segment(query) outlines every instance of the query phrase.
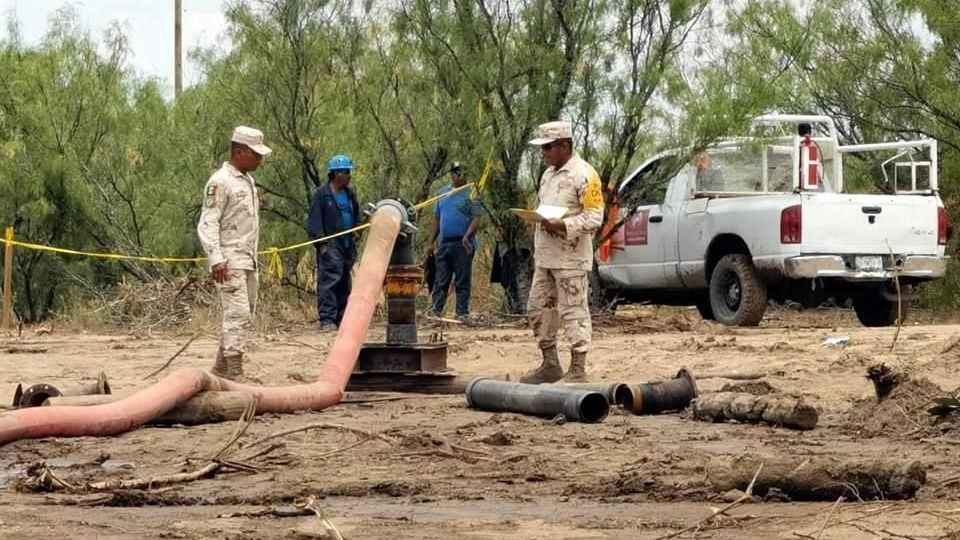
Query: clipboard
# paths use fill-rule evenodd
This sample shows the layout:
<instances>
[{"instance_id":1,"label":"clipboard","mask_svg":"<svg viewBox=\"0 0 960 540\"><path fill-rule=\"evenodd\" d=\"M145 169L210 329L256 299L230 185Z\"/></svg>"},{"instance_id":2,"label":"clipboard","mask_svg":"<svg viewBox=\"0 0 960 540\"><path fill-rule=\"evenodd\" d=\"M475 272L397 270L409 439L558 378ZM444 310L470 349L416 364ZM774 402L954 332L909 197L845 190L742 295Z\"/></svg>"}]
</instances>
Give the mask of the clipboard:
<instances>
[{"instance_id":1,"label":"clipboard","mask_svg":"<svg viewBox=\"0 0 960 540\"><path fill-rule=\"evenodd\" d=\"M541 204L537 209L528 209L512 208L509 210L522 219L531 222L538 223L545 220L554 219L559 219L565 217L568 213L569 209L565 207Z\"/></svg>"}]
</instances>

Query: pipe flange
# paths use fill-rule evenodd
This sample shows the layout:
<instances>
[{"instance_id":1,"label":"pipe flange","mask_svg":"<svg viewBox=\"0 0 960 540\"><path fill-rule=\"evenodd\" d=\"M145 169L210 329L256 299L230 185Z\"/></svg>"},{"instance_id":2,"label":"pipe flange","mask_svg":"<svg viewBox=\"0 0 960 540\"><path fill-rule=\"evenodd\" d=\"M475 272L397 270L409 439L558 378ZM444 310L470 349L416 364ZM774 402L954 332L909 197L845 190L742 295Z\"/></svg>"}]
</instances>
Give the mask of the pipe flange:
<instances>
[{"instance_id":1,"label":"pipe flange","mask_svg":"<svg viewBox=\"0 0 960 540\"><path fill-rule=\"evenodd\" d=\"M681 368L676 374L675 378L682 378L687 379L692 389L692 397L695 398L699 395L698 389L695 378L692 372L686 368Z\"/></svg>"},{"instance_id":2,"label":"pipe flange","mask_svg":"<svg viewBox=\"0 0 960 540\"><path fill-rule=\"evenodd\" d=\"M24 390L20 397L19 408L36 407L40 407L48 398L61 396L61 391L52 385L44 383L40 383L31 386Z\"/></svg>"},{"instance_id":3,"label":"pipe flange","mask_svg":"<svg viewBox=\"0 0 960 540\"><path fill-rule=\"evenodd\" d=\"M365 212L365 214L369 217L382 208L390 208L398 211L401 218L401 234L412 234L417 232L417 227L413 224L417 219L417 211L414 206L399 198L387 198L375 203L369 203Z\"/></svg>"}]
</instances>

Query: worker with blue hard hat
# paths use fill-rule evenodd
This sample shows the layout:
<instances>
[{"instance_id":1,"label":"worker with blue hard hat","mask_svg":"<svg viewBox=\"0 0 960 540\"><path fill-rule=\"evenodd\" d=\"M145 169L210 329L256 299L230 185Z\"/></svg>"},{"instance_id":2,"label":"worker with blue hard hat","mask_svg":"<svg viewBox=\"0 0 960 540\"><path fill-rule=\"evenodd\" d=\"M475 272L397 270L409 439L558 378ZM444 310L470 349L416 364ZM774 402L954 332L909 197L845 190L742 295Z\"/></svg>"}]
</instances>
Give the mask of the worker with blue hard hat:
<instances>
[{"instance_id":1,"label":"worker with blue hard hat","mask_svg":"<svg viewBox=\"0 0 960 540\"><path fill-rule=\"evenodd\" d=\"M356 247L352 233L315 244L317 259L317 286L316 290L319 325L322 331L336 331L342 319L352 287L351 270L356 258ZM354 164L348 155L338 154L330 158L327 167L328 182L314 190L310 206L307 227L311 239L323 238L355 227L360 219L358 199L349 185Z\"/></svg>"}]
</instances>

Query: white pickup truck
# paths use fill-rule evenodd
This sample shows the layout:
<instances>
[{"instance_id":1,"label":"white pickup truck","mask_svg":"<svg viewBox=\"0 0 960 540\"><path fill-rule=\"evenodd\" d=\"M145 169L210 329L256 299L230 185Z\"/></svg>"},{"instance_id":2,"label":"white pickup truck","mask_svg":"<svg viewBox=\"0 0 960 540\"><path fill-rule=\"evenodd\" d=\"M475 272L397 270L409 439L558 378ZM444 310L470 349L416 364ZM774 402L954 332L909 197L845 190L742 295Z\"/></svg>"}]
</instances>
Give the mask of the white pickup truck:
<instances>
[{"instance_id":1,"label":"white pickup truck","mask_svg":"<svg viewBox=\"0 0 960 540\"><path fill-rule=\"evenodd\" d=\"M934 139L846 146L839 144L834 122L827 116L769 115L756 119L751 137L715 143L691 160L688 153L670 152L650 158L617 186L620 207L610 209L600 242L591 300L596 304L643 301L679 305L696 305L703 316L727 325L759 325L769 299L815 306L831 298L841 302L851 300L859 321L866 326L888 326L905 314L906 302L896 298L909 299L914 285L944 276L946 269L947 216L937 189L937 145ZM851 180L872 186L872 194L845 193L844 172Z\"/></svg>"}]
</instances>

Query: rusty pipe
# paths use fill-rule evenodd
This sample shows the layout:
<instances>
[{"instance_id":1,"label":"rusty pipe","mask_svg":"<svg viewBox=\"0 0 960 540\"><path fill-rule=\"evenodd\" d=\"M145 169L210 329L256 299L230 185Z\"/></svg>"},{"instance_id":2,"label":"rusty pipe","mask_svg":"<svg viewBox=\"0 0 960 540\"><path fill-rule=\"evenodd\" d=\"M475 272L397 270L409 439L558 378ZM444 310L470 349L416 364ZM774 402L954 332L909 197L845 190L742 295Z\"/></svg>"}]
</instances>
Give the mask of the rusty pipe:
<instances>
[{"instance_id":1,"label":"rusty pipe","mask_svg":"<svg viewBox=\"0 0 960 540\"><path fill-rule=\"evenodd\" d=\"M397 201L386 200L376 205L371 218L371 226L356 278L356 284L349 298L344 319L317 380L310 384L282 387L261 387L237 383L216 377L204 371L196 369L181 370L171 374L152 386L114 403L90 406L54 406L23 409L0 414L0 446L16 440L54 436L63 437L112 435L128 431L144 424L180 405L201 391L246 391L258 398L257 413L320 410L340 402L372 319L394 245L403 224L408 223L406 207Z\"/></svg>"},{"instance_id":2,"label":"rusty pipe","mask_svg":"<svg viewBox=\"0 0 960 540\"><path fill-rule=\"evenodd\" d=\"M632 385L633 395L632 411L637 415L656 414L668 411L684 410L698 394L696 382L692 374L686 369L680 369L674 378L666 381Z\"/></svg>"}]
</instances>

